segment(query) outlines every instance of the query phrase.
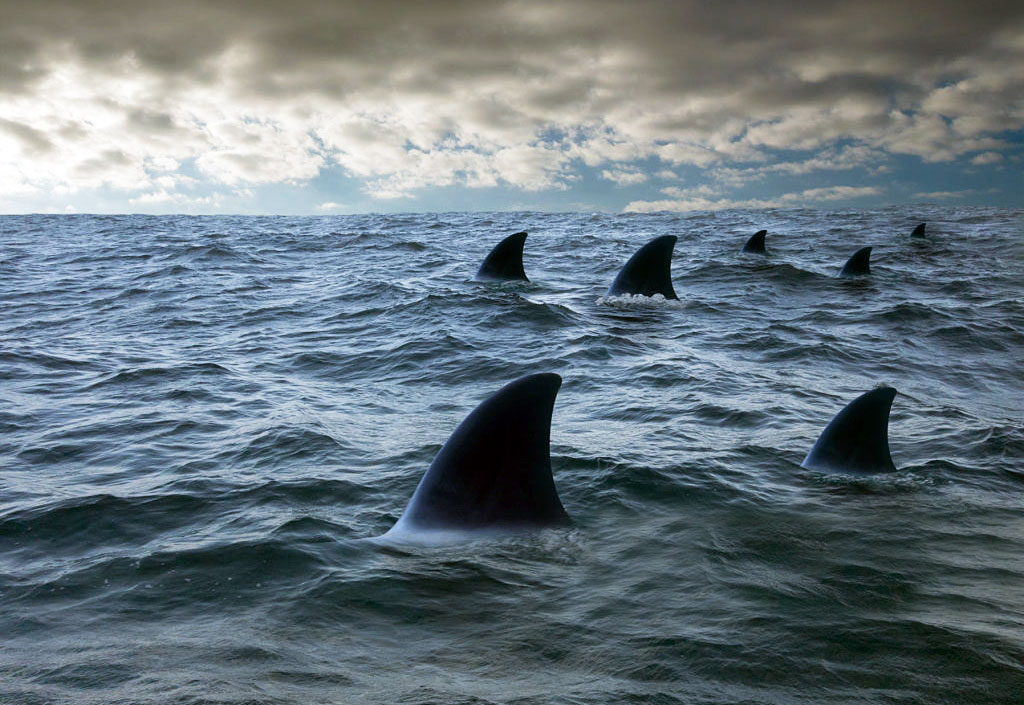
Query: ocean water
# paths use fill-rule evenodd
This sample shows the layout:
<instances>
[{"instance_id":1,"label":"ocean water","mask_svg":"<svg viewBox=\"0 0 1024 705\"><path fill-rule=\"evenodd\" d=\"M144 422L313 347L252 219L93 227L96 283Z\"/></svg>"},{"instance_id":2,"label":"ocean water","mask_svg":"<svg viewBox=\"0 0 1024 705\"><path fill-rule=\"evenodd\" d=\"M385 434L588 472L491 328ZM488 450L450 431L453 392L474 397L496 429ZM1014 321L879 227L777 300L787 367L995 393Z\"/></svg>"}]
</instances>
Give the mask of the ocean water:
<instances>
[{"instance_id":1,"label":"ocean water","mask_svg":"<svg viewBox=\"0 0 1024 705\"><path fill-rule=\"evenodd\" d=\"M0 218L0 700L3 704L646 703L1021 703L1024 699L1024 232L1021 210L919 207L861 211L782 210L640 215L508 213L319 217L16 216ZM547 370L563 376L551 430L552 468L573 528L439 546L386 545L373 541L396 521L427 465L454 428L483 398L520 375ZM844 404L881 382L898 388L889 428L896 473L872 476L824 475L798 467L822 428ZM680 303L603 301L602 295L621 265L647 239L678 234L672 273ZM529 230L524 259L530 284L477 284L470 280L493 243L516 230ZM873 274L855 281L835 277L848 255L873 244ZM738 253L746 238L761 227L769 230L767 257ZM919 221L929 222L927 239L908 237Z\"/></svg>"}]
</instances>

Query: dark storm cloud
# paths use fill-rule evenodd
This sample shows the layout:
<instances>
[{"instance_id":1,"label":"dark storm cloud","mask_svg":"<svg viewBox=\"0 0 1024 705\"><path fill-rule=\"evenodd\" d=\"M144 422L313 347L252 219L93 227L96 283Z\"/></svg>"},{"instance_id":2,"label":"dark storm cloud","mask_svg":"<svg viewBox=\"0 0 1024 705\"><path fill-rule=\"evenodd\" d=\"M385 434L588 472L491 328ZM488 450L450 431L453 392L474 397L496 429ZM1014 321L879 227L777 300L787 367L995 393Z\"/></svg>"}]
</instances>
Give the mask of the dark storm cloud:
<instances>
[{"instance_id":1,"label":"dark storm cloud","mask_svg":"<svg viewBox=\"0 0 1024 705\"><path fill-rule=\"evenodd\" d=\"M37 154L45 154L53 149L53 143L47 138L46 134L27 125L20 123L0 118L0 131L5 132L20 141L29 152Z\"/></svg>"},{"instance_id":2,"label":"dark storm cloud","mask_svg":"<svg viewBox=\"0 0 1024 705\"><path fill-rule=\"evenodd\" d=\"M145 70L164 75L204 77L206 63L234 44L250 46L259 72L250 77L255 88L264 77L278 72L307 75L306 85L314 85L319 74L329 79L345 68L355 68L353 82L380 79L402 69L432 85L452 85L460 81L499 75L542 79L560 74L558 62L574 56L586 58L623 50L629 55L628 73L646 89L670 95L765 77L777 80L795 62L825 61L852 74L875 76L882 91L894 80L908 78L921 69L992 51L993 37L1001 32L1021 30L1024 11L1017 2L818 2L810 6L788 2L536 2L248 2L112 2L108 0L70 0L66 2L3 3L0 41L4 47L0 72L6 82L29 81L26 67L42 68L54 51L65 50L96 68L131 53ZM791 83L799 98L800 80ZM596 85L603 77L591 75Z\"/></svg>"},{"instance_id":3,"label":"dark storm cloud","mask_svg":"<svg viewBox=\"0 0 1024 705\"><path fill-rule=\"evenodd\" d=\"M479 185L501 179L525 188L539 188L567 177L567 159L608 165L655 156L673 164L765 159L764 150L795 148L812 150L845 138L876 149L942 160L998 146L997 131L1020 129L1024 116L1024 6L1019 2L790 2L580 1L282 2L184 0L177 2L82 0L29 3L0 1L0 116L22 146L37 151L56 138L85 160L120 150L137 163L191 158L227 183L273 179L268 171L245 177L255 155L286 147L305 154L274 165L282 180L304 178L332 159L356 177L377 179L382 192L397 193L468 172ZM578 140L550 150L539 137L554 131ZM81 122L82 139L67 137L67 120ZM60 102L76 104L79 117L68 117ZM48 124L26 116L51 110ZM410 159L405 150L410 143L423 152Z\"/></svg>"},{"instance_id":4,"label":"dark storm cloud","mask_svg":"<svg viewBox=\"0 0 1024 705\"><path fill-rule=\"evenodd\" d=\"M173 132L177 127L172 116L168 113L141 108L128 111L126 118L129 123L145 130L155 132Z\"/></svg>"}]
</instances>

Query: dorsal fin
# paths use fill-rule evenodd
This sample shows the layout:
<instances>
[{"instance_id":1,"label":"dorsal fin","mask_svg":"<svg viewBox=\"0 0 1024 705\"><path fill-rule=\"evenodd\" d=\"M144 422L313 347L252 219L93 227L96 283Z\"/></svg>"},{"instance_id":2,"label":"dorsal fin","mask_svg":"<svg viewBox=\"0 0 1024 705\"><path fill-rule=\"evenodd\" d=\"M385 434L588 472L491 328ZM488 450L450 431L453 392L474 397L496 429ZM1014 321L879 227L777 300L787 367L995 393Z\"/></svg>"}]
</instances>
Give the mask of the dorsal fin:
<instances>
[{"instance_id":1,"label":"dorsal fin","mask_svg":"<svg viewBox=\"0 0 1024 705\"><path fill-rule=\"evenodd\" d=\"M852 255L843 267L839 275L841 277L845 277L870 274L870 265L869 263L872 247L868 246L859 250Z\"/></svg>"},{"instance_id":2,"label":"dorsal fin","mask_svg":"<svg viewBox=\"0 0 1024 705\"><path fill-rule=\"evenodd\" d=\"M512 281L516 280L529 281L525 273L523 265L523 251L527 232L517 232L505 238L494 247L484 260L475 277L476 281Z\"/></svg>"},{"instance_id":3,"label":"dorsal fin","mask_svg":"<svg viewBox=\"0 0 1024 705\"><path fill-rule=\"evenodd\" d=\"M767 231L763 229L751 236L747 241L742 249L743 252L760 253L766 253L765 242L765 238Z\"/></svg>"},{"instance_id":4,"label":"dorsal fin","mask_svg":"<svg viewBox=\"0 0 1024 705\"><path fill-rule=\"evenodd\" d=\"M802 467L825 472L842 471L870 472L891 471L896 469L891 458L888 441L888 422L891 406L897 391L890 387L879 387L863 394L843 408L826 427L802 463Z\"/></svg>"},{"instance_id":5,"label":"dorsal fin","mask_svg":"<svg viewBox=\"0 0 1024 705\"><path fill-rule=\"evenodd\" d=\"M671 235L665 235L653 239L638 250L622 268L606 293L608 297L625 295L623 294L650 296L661 294L667 299L678 299L671 282L671 257L678 237Z\"/></svg>"},{"instance_id":6,"label":"dorsal fin","mask_svg":"<svg viewBox=\"0 0 1024 705\"><path fill-rule=\"evenodd\" d=\"M456 429L434 459L391 532L425 531L504 530L569 524L570 520L559 499L552 475L549 452L550 425L555 399L562 380L556 373L527 375L508 384L476 407Z\"/></svg>"},{"instance_id":7,"label":"dorsal fin","mask_svg":"<svg viewBox=\"0 0 1024 705\"><path fill-rule=\"evenodd\" d=\"M920 238L925 237L926 223L921 223L915 227L911 233L911 237Z\"/></svg>"}]
</instances>

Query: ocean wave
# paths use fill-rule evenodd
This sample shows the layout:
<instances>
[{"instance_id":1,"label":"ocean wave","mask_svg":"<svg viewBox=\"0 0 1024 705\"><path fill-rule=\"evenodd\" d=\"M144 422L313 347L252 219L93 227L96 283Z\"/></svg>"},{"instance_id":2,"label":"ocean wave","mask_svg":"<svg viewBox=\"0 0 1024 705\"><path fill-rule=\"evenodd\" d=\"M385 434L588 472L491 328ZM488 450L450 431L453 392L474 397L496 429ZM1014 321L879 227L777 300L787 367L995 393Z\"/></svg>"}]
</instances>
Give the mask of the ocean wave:
<instances>
[{"instance_id":1,"label":"ocean wave","mask_svg":"<svg viewBox=\"0 0 1024 705\"><path fill-rule=\"evenodd\" d=\"M651 296L624 294L617 296L601 296L595 302L600 305L629 310L634 309L680 309L684 306L679 300L667 299L661 294L655 294Z\"/></svg>"},{"instance_id":2,"label":"ocean wave","mask_svg":"<svg viewBox=\"0 0 1024 705\"><path fill-rule=\"evenodd\" d=\"M4 635L0 702L481 702L666 702L815 701L1013 702L1024 684L1019 515L1024 469L1024 380L1018 360L1024 334L1014 210L924 207L872 211L788 209L652 214L463 213L303 217L15 216L0 233L4 348L0 354L0 632ZM434 545L383 541L441 446L476 405L512 379L531 372L557 372L563 379L552 417L550 448L554 482L573 527ZM888 427L896 472L877 475L808 472L799 463L834 413L880 380L900 389ZM679 236L672 278L682 300L599 296L629 253L661 233ZM469 280L500 233L529 230L526 264L531 283L483 285ZM835 276L860 241L878 246L877 272L853 283ZM767 258L740 255L744 239L763 226L770 231ZM927 219L932 239L912 242L907 229Z\"/></svg>"}]
</instances>

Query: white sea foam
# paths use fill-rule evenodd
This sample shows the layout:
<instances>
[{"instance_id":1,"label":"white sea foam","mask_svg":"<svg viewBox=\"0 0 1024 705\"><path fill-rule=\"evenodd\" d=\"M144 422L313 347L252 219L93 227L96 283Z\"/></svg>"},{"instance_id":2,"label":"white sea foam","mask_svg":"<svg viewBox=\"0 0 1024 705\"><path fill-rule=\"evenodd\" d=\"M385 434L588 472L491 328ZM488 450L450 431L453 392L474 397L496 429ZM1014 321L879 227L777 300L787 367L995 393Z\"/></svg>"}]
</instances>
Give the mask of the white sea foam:
<instances>
[{"instance_id":1,"label":"white sea foam","mask_svg":"<svg viewBox=\"0 0 1024 705\"><path fill-rule=\"evenodd\" d=\"M595 303L622 309L632 309L643 308L647 309L664 308L682 309L682 302L676 299L666 299L663 294L658 293L650 296L627 294L609 297L603 296L598 298Z\"/></svg>"}]
</instances>

